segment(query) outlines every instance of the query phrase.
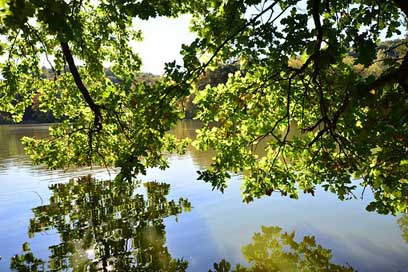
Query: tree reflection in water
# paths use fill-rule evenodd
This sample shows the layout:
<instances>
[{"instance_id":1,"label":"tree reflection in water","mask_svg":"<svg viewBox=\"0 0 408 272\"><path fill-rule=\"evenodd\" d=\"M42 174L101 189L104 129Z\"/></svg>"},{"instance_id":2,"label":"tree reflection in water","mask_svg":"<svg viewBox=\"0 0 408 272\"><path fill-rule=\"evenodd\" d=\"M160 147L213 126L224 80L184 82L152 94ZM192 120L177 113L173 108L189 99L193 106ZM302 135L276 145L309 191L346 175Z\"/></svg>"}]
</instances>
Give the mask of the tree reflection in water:
<instances>
[{"instance_id":1,"label":"tree reflection in water","mask_svg":"<svg viewBox=\"0 0 408 272\"><path fill-rule=\"evenodd\" d=\"M237 272L260 272L267 271L271 272L280 271L290 272L301 271L305 272L320 271L326 271L339 272L354 271L352 267L339 265L331 263L332 254L330 249L324 248L316 243L314 236L305 236L301 242L295 242L295 232L288 233L282 231L281 227L268 227L262 226L262 233L255 233L252 239L252 243L247 245L242 248L242 253L251 266L247 268L239 264L231 271L231 264L223 259L220 263L214 263L214 272L226 272L230 271Z\"/></svg>"},{"instance_id":2,"label":"tree reflection in water","mask_svg":"<svg viewBox=\"0 0 408 272\"><path fill-rule=\"evenodd\" d=\"M50 198L50 204L37 207L33 209L34 215L29 224L29 235L31 239L37 233L55 229L60 235L60 244L49 247L50 254L46 270L44 262L34 257L27 244L23 245L23 254L14 256L11 261L11 268L18 271L63 271L67 270L82 271L185 271L187 267L187 262L181 259L173 259L166 246L164 218L177 215L192 208L187 200L180 198L177 202L166 198L170 189L168 184L153 182L143 183L146 192L135 192L142 187L139 182L126 183L107 180L102 182L88 176L75 180L71 180L67 183L51 185L50 189L53 194Z\"/></svg>"},{"instance_id":3,"label":"tree reflection in water","mask_svg":"<svg viewBox=\"0 0 408 272\"><path fill-rule=\"evenodd\" d=\"M11 261L11 268L16 271L186 271L188 264L184 259L173 259L166 246L166 234L163 219L170 216L175 216L191 209L191 204L186 200L181 198L177 201L167 199L170 186L164 183L150 182L141 184L137 182L127 183L107 180L101 181L88 176L61 184L55 184L50 187L52 194L47 205L40 206L33 209L34 215L29 224L29 237L33 238L35 234L55 229L60 237L60 243L49 247L50 253L47 263L35 257L27 242L23 246L23 253L14 256ZM249 269L239 264L232 271L354 271L351 267L342 266L331 263L331 251L316 244L314 236L305 236L301 242L295 242L295 232L286 233L279 227L263 227L262 232L254 234L252 243L243 247L242 252L249 264ZM215 272L230 271L232 267L229 262L224 260L214 265Z\"/></svg>"},{"instance_id":4,"label":"tree reflection in water","mask_svg":"<svg viewBox=\"0 0 408 272\"><path fill-rule=\"evenodd\" d=\"M408 213L403 213L399 219L398 219L397 223L399 224L402 234L402 236L407 243L408 243Z\"/></svg>"}]
</instances>

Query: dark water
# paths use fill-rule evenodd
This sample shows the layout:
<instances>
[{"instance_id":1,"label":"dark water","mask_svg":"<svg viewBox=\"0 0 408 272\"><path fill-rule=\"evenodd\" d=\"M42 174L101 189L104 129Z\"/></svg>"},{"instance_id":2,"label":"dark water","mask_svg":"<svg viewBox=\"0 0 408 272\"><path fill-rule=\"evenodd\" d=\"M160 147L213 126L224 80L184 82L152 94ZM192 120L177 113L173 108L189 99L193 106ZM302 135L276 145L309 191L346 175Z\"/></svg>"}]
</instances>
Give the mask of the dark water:
<instances>
[{"instance_id":1,"label":"dark water","mask_svg":"<svg viewBox=\"0 0 408 272\"><path fill-rule=\"evenodd\" d=\"M0 271L10 271L12 266L19 271L34 271L34 267L57 271L90 271L99 270L129 271L135 267L142 271L207 271L223 259L233 264L240 263L250 267L257 267L267 271L275 268L287 271L297 271L300 267L315 271L320 268L337 265L350 266L359 271L408 271L408 216L392 217L365 212L365 207L369 201L369 194L362 200L339 201L334 194L318 191L316 198L306 194L297 200L274 196L258 200L250 204L242 204L240 196L240 176L233 177L228 188L224 194L212 190L209 185L196 180L196 171L208 165L212 156L211 152L201 153L190 148L185 156L170 155L170 168L165 171L152 169L138 182L127 184L114 182L104 169L86 169L67 171L49 171L39 166L32 166L19 142L22 136L46 137L48 126L0 126ZM183 122L173 131L178 137L193 136L198 124L193 122Z\"/></svg>"}]
</instances>

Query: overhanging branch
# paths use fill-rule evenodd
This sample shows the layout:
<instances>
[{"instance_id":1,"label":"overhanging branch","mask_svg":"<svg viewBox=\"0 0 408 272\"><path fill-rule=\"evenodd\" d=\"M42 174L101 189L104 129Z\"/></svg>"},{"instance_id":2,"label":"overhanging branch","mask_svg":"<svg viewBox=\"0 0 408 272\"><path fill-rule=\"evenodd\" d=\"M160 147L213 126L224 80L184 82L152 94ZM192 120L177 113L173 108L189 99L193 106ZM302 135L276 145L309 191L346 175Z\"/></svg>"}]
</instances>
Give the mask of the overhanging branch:
<instances>
[{"instance_id":1,"label":"overhanging branch","mask_svg":"<svg viewBox=\"0 0 408 272\"><path fill-rule=\"evenodd\" d=\"M405 56L403 61L400 66L396 69L383 75L370 84L365 85L356 87L359 94L368 94L371 90L375 90L384 86L394 84L399 84L405 88L406 88L408 79L408 52ZM336 128L339 118L346 112L353 100L348 93L344 98L342 103L334 114L328 125L319 132L314 139L310 142L308 146L310 147L320 138L327 132Z\"/></svg>"},{"instance_id":2,"label":"overhanging branch","mask_svg":"<svg viewBox=\"0 0 408 272\"><path fill-rule=\"evenodd\" d=\"M68 64L71 73L74 79L76 85L80 91L89 107L93 111L94 115L94 127L95 125L97 131L101 130L102 129L102 125L101 121L102 117L101 115L100 106L95 103L90 95L88 90L85 86L78 71L76 66L70 49L68 43L64 42L60 42L61 47L65 58Z\"/></svg>"}]
</instances>

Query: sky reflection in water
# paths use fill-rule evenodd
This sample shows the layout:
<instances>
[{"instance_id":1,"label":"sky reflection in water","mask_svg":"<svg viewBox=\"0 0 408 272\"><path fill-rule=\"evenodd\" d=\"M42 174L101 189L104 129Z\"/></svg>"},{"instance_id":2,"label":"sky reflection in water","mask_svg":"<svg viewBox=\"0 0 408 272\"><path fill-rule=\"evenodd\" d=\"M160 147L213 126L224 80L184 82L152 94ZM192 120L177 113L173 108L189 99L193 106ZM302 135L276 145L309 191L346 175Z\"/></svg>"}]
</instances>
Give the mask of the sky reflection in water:
<instances>
[{"instance_id":1,"label":"sky reflection in water","mask_svg":"<svg viewBox=\"0 0 408 272\"><path fill-rule=\"evenodd\" d=\"M0 131L0 216L0 271L9 271L12 256L20 254L13 264L23 263L33 254L31 261L47 261L46 268L81 267L99 268L104 266L124 268L139 267L141 271L157 270L168 271L175 269L182 271L186 266L188 271L207 271L223 259L232 263L232 269L237 262L254 269L256 263L244 249L256 244L256 237L262 237L271 243L256 246L264 255L265 264L269 271L275 264L269 259L282 260L282 252L278 250L282 244L284 235L296 232L292 242L300 244L306 239L308 243L306 249L312 250L321 245L326 264L350 265L360 271L408 271L408 246L403 237L408 237L408 221L405 216L398 218L365 212L370 195L366 194L365 199L340 202L333 194L318 191L316 198L305 194L298 201L275 196L258 200L248 205L241 202L239 193L240 177L234 177L224 195L211 189L209 185L196 180L196 171L208 165L213 154L197 152L191 148L185 156L170 156L171 168L163 172L153 168L141 180L149 182L141 184L118 184L110 180L104 169L84 169L66 172L58 171L50 172L38 166L32 166L24 155L19 140L23 135L47 136L46 126L1 126ZM173 132L180 137L194 136L194 131L198 124L193 122L183 122ZM325 252L331 248L331 260ZM91 172L98 180L88 177ZM266 239L267 232L275 234Z\"/></svg>"}]
</instances>

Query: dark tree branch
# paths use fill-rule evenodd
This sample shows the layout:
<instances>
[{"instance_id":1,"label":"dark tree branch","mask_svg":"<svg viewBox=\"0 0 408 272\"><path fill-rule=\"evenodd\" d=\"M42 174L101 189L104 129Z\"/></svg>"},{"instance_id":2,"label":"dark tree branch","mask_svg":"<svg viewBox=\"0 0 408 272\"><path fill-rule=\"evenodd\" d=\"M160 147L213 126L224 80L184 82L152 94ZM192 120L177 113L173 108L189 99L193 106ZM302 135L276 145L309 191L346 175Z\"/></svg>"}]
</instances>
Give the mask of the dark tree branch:
<instances>
[{"instance_id":1,"label":"dark tree branch","mask_svg":"<svg viewBox=\"0 0 408 272\"><path fill-rule=\"evenodd\" d=\"M316 136L312 140L308 145L309 148L321 138L328 130L328 128L323 128L325 129L320 130Z\"/></svg>"},{"instance_id":2,"label":"dark tree branch","mask_svg":"<svg viewBox=\"0 0 408 272\"><path fill-rule=\"evenodd\" d=\"M408 1L406 0L394 0L394 2L404 13L408 18Z\"/></svg>"},{"instance_id":3,"label":"dark tree branch","mask_svg":"<svg viewBox=\"0 0 408 272\"><path fill-rule=\"evenodd\" d=\"M315 56L314 59L314 74L317 74L319 62L318 61L320 53L321 44L323 39L323 31L322 26L320 20L320 11L319 13L320 7L320 0L313 0L312 5L312 13L313 19L315 26L317 32L316 37L317 38L314 51Z\"/></svg>"},{"instance_id":4,"label":"dark tree branch","mask_svg":"<svg viewBox=\"0 0 408 272\"><path fill-rule=\"evenodd\" d=\"M320 15L319 11L320 5L320 0L313 0L312 5L312 15L315 26L316 34L316 41L314 49L314 51L308 58L302 66L298 69L293 69L295 72L292 77L294 77L303 73L309 65L313 62L314 70L313 74L315 78L316 74L317 76L318 66L318 60L320 53L321 44L323 40L323 29L320 20Z\"/></svg>"},{"instance_id":5,"label":"dark tree branch","mask_svg":"<svg viewBox=\"0 0 408 272\"><path fill-rule=\"evenodd\" d=\"M404 58L403 62L397 69L383 75L376 80L372 83L367 85L359 86L357 88L358 93L363 95L368 94L371 90L383 87L383 86L398 83L402 86L406 86L408 78L408 52ZM348 93L344 98L341 105L338 109L334 114L327 127L319 131L315 138L310 142L308 146L310 147L321 137L327 132L333 131L336 127L339 119L346 111L349 106L353 100Z\"/></svg>"},{"instance_id":6,"label":"dark tree branch","mask_svg":"<svg viewBox=\"0 0 408 272\"><path fill-rule=\"evenodd\" d=\"M102 129L102 125L101 121L102 117L101 115L100 106L95 103L91 97L88 90L85 86L78 71L76 66L70 49L68 43L64 42L60 42L61 47L65 58L68 63L69 68L72 75L74 79L76 85L80 91L89 107L90 107L94 114L94 127L95 125L97 131L100 131Z\"/></svg>"},{"instance_id":7,"label":"dark tree branch","mask_svg":"<svg viewBox=\"0 0 408 272\"><path fill-rule=\"evenodd\" d=\"M320 126L320 124L325 120L322 118L320 119L313 125L302 129L302 132L309 132L314 130Z\"/></svg>"},{"instance_id":8,"label":"dark tree branch","mask_svg":"<svg viewBox=\"0 0 408 272\"><path fill-rule=\"evenodd\" d=\"M43 54L44 52L45 56L47 62L50 66L54 75L54 80L56 80L56 78L57 74L55 69L53 65L49 59L49 57L47 51L47 46L43 39L41 38L39 33L37 33L36 29L30 25L31 24L26 23L27 28L30 30L39 41L42 45L43 49Z\"/></svg>"},{"instance_id":9,"label":"dark tree branch","mask_svg":"<svg viewBox=\"0 0 408 272\"><path fill-rule=\"evenodd\" d=\"M11 61L14 48L15 44L20 33L20 28L16 33L16 34L13 39L13 41L9 50L8 51L8 58L7 65L9 66L11 65Z\"/></svg>"},{"instance_id":10,"label":"dark tree branch","mask_svg":"<svg viewBox=\"0 0 408 272\"><path fill-rule=\"evenodd\" d=\"M385 85L388 84L398 83L403 84L408 78L408 52L404 57L403 61L399 67L399 68L391 72L387 73L376 80L371 84L366 86L363 90L367 92L372 89L376 89Z\"/></svg>"},{"instance_id":11,"label":"dark tree branch","mask_svg":"<svg viewBox=\"0 0 408 272\"><path fill-rule=\"evenodd\" d=\"M212 55L208 61L201 66L191 72L187 77L188 78L192 77L193 81L194 80L196 79L198 75L204 72L206 67L208 67L214 59L223 48L225 46L238 35L252 24L256 23L256 21L266 13L274 8L279 2L280 1L276 0L275 1L261 12L254 17L245 24L238 29L225 39L214 51ZM197 74L196 78L194 75L196 72Z\"/></svg>"}]
</instances>

